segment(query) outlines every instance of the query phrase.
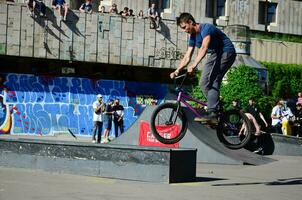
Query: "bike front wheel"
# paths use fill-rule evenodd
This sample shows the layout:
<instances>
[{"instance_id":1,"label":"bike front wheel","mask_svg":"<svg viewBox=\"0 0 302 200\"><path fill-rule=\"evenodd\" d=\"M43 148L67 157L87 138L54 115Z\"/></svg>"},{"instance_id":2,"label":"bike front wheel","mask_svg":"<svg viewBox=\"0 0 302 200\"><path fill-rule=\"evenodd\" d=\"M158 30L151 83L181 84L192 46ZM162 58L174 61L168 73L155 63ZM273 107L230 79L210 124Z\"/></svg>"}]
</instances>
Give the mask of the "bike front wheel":
<instances>
[{"instance_id":1,"label":"bike front wheel","mask_svg":"<svg viewBox=\"0 0 302 200\"><path fill-rule=\"evenodd\" d=\"M242 148L248 144L251 138L252 133L251 124L248 118L245 114L245 113L239 110L233 110L229 110L223 113L219 120L219 123L217 127L217 135L220 141L227 147L231 149L238 149Z\"/></svg>"},{"instance_id":2,"label":"bike front wheel","mask_svg":"<svg viewBox=\"0 0 302 200\"><path fill-rule=\"evenodd\" d=\"M153 111L153 112L151 116L151 123L150 121L151 130L155 138L162 143L167 144L173 144L179 142L184 136L186 132L188 126L187 119L181 107L178 103L164 103L160 105Z\"/></svg>"}]
</instances>

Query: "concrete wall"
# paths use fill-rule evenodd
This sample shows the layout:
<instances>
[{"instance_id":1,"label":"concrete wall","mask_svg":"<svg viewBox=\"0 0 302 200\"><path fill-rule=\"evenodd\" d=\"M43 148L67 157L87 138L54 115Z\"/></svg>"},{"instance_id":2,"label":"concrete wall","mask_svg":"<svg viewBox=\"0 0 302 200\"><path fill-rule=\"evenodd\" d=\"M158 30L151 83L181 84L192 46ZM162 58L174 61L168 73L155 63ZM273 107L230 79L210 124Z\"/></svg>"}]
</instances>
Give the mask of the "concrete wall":
<instances>
[{"instance_id":1,"label":"concrete wall","mask_svg":"<svg viewBox=\"0 0 302 200\"><path fill-rule=\"evenodd\" d=\"M289 64L302 64L302 43L296 43L279 41L265 40L252 39L251 42L251 56L257 60L260 61L264 61L280 63Z\"/></svg>"},{"instance_id":2,"label":"concrete wall","mask_svg":"<svg viewBox=\"0 0 302 200\"><path fill-rule=\"evenodd\" d=\"M116 15L112 15L106 14L102 15L95 13L91 15L76 11L72 11L68 14L66 22L59 21L59 17L54 14L52 10L47 9L47 18L30 18L26 6L0 4L0 54L15 56L23 56L40 58L95 62L128 65L145 66L167 68L175 68L186 49L187 40L187 36L176 28L175 22L167 20L162 23L162 29L160 32L150 28L148 19L126 18Z\"/></svg>"},{"instance_id":3,"label":"concrete wall","mask_svg":"<svg viewBox=\"0 0 302 200\"><path fill-rule=\"evenodd\" d=\"M148 19L126 18L117 15L101 14L96 13L89 15L71 10L67 18L67 22L61 22L56 14L50 9L47 10L47 18L31 18L28 14L27 7L23 4L0 4L0 55L21 56L39 58L79 61L95 62L99 63L162 68L176 68L186 49L187 45L187 35L180 30L176 25L174 20L163 20L161 26L161 31L150 29ZM302 64L301 57L302 48L301 44L273 42L262 40L253 40L252 45L252 55L256 60L286 63L291 63ZM257 17L248 18L244 16L248 11L256 9L256 4L246 0L246 4L242 3L238 8L233 3L238 1L230 1L230 5L235 6L231 13L237 13L237 17L229 17L230 23L240 23L250 25L253 29L257 26L251 22ZM175 4L175 14L179 11L184 11L186 10L176 9L182 7L181 0L172 2ZM298 24L294 21L289 24ZM302 4L294 4L298 7ZM294 29L299 32L298 28ZM302 28L302 26L294 26Z\"/></svg>"}]
</instances>

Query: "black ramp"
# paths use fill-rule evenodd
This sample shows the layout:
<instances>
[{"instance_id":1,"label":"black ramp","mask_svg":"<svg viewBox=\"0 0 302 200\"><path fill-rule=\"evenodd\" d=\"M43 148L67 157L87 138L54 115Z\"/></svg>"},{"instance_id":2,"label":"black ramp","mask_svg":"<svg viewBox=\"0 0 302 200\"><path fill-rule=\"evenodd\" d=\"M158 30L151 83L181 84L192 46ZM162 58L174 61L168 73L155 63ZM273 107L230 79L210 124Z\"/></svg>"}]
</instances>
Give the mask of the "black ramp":
<instances>
[{"instance_id":1,"label":"black ramp","mask_svg":"<svg viewBox=\"0 0 302 200\"><path fill-rule=\"evenodd\" d=\"M207 127L199 123L194 121L194 116L188 108L184 108L189 123L187 132L185 136L181 142L181 147L193 147L198 149L197 158L198 162L218 163L225 164L244 164L259 165L268 163L274 160L269 158L255 154L245 149L241 149L233 150L226 147L219 141L216 134L216 130Z\"/></svg>"},{"instance_id":2,"label":"black ramp","mask_svg":"<svg viewBox=\"0 0 302 200\"><path fill-rule=\"evenodd\" d=\"M226 164L247 164L256 165L265 164L273 160L253 153L245 149L233 150L227 148L221 144L216 135L215 130L210 129L204 126L197 122L194 122L194 117L189 110L185 108L185 112L188 118L189 127L185 136L180 142L180 148L197 148L197 162L213 163ZM149 122L153 111L155 108L155 106L147 106L141 115L137 120L128 130L115 140L110 143L115 144L138 145L139 133L139 122L142 120Z\"/></svg>"}]
</instances>

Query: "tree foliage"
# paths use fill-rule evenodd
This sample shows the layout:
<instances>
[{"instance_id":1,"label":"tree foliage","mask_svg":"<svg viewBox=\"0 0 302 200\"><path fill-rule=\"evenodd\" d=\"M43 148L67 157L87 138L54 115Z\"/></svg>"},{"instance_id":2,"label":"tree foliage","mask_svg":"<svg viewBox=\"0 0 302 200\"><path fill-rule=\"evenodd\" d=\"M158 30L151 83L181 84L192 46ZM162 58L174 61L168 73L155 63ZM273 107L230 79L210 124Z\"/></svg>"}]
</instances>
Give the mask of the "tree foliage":
<instances>
[{"instance_id":1,"label":"tree foliage","mask_svg":"<svg viewBox=\"0 0 302 200\"><path fill-rule=\"evenodd\" d=\"M263 94L262 90L258 82L257 72L256 69L246 66L243 66L243 65L236 68L232 68L228 73L226 76L226 81L224 81L221 87L221 95L226 103L230 104L232 100L237 99L239 99L242 105L242 106L246 106L250 98L259 99Z\"/></svg>"}]
</instances>

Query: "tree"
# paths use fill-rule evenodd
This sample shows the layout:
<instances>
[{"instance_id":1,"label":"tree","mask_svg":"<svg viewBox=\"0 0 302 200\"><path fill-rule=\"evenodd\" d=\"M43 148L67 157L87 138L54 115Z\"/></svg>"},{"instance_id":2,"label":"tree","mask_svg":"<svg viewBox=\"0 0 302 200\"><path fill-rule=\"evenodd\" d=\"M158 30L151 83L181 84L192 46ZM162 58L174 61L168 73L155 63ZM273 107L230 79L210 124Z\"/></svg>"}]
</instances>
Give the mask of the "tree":
<instances>
[{"instance_id":1,"label":"tree","mask_svg":"<svg viewBox=\"0 0 302 200\"><path fill-rule=\"evenodd\" d=\"M231 70L227 73L226 77L226 81L224 81L221 87L221 95L223 99L226 104L230 104L232 100L237 99L241 100L240 101L242 106L246 106L250 98L259 99L263 94L262 90L259 84L258 83L258 78L256 69L246 66L240 66L235 68L231 68Z\"/></svg>"}]
</instances>

